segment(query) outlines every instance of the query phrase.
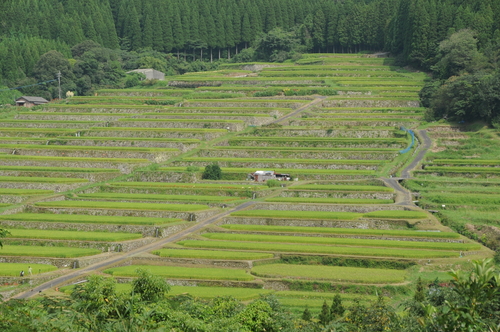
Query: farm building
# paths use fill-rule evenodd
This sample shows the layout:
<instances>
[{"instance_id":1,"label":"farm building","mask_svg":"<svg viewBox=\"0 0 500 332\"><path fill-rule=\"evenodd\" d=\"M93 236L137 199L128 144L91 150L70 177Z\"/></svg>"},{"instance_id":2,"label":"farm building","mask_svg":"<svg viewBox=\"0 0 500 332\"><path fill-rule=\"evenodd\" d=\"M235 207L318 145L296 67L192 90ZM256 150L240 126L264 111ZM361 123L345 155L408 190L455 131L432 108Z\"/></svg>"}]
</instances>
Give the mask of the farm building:
<instances>
[{"instance_id":1,"label":"farm building","mask_svg":"<svg viewBox=\"0 0 500 332\"><path fill-rule=\"evenodd\" d=\"M290 174L283 174L277 173L274 171L256 171L256 172L249 174L249 179L253 180L256 182L264 182L268 180L269 180L290 181L291 179Z\"/></svg>"},{"instance_id":2,"label":"farm building","mask_svg":"<svg viewBox=\"0 0 500 332\"><path fill-rule=\"evenodd\" d=\"M30 107L47 103L49 102L45 99L41 97L29 96L23 96L16 99L16 106L19 106Z\"/></svg>"},{"instance_id":3,"label":"farm building","mask_svg":"<svg viewBox=\"0 0 500 332\"><path fill-rule=\"evenodd\" d=\"M146 77L146 79L152 79L163 80L165 79L165 75L164 73L154 69L137 69L128 72L126 73L130 73L135 72L144 74Z\"/></svg>"}]
</instances>

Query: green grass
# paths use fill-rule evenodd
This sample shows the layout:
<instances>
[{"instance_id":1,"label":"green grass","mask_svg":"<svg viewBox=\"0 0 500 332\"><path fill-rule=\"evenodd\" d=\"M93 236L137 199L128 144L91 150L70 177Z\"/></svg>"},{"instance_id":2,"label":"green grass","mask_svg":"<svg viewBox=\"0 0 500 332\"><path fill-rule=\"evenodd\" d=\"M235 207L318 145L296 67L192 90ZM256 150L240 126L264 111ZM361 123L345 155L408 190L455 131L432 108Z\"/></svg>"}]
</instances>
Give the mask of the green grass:
<instances>
[{"instance_id":1,"label":"green grass","mask_svg":"<svg viewBox=\"0 0 500 332\"><path fill-rule=\"evenodd\" d=\"M153 252L153 253L162 257L185 258L210 259L235 260L254 260L270 258L275 256L272 254L263 253L241 252L234 251L214 250L201 250L179 249L161 249Z\"/></svg>"},{"instance_id":2,"label":"green grass","mask_svg":"<svg viewBox=\"0 0 500 332\"><path fill-rule=\"evenodd\" d=\"M159 218L137 217L107 216L77 215L79 214L60 214L38 213L18 213L20 214L0 215L0 220L16 221L23 222L47 222L70 223L80 223L103 224L132 225L144 225L146 226L163 225L176 222L181 222L184 220L177 218Z\"/></svg>"},{"instance_id":3,"label":"green grass","mask_svg":"<svg viewBox=\"0 0 500 332\"><path fill-rule=\"evenodd\" d=\"M193 248L219 249L244 250L299 253L307 253L337 255L387 257L418 259L440 258L451 257L459 257L459 254L455 251L429 250L402 249L384 248L348 247L332 246L312 245L273 243L251 242L238 242L207 240L208 241L187 240L176 242L183 246Z\"/></svg>"},{"instance_id":4,"label":"green grass","mask_svg":"<svg viewBox=\"0 0 500 332\"><path fill-rule=\"evenodd\" d=\"M75 231L51 230L29 229L7 229L11 234L8 238L20 238L41 239L62 240L95 241L108 241L112 242L132 240L142 238L142 234L132 233L97 232Z\"/></svg>"},{"instance_id":5,"label":"green grass","mask_svg":"<svg viewBox=\"0 0 500 332\"><path fill-rule=\"evenodd\" d=\"M258 276L274 278L284 278L318 280L327 280L337 282L372 283L372 284L391 283L399 283L404 281L406 275L406 271L387 269L369 268L371 269L352 267L326 266L294 265L288 264L269 264L256 266L252 267L252 273Z\"/></svg>"},{"instance_id":6,"label":"green grass","mask_svg":"<svg viewBox=\"0 0 500 332\"><path fill-rule=\"evenodd\" d=\"M329 204L390 204L394 202L392 199L363 199L341 198L325 198L291 197L273 197L265 199L266 202L273 202L296 203L306 203Z\"/></svg>"},{"instance_id":7,"label":"green grass","mask_svg":"<svg viewBox=\"0 0 500 332\"><path fill-rule=\"evenodd\" d=\"M152 274L168 278L191 279L223 280L228 280L249 281L254 279L254 277L248 274L243 269L226 269L222 268L196 267L161 266L144 265L134 265L130 266L126 266L113 268L103 271L114 276L131 277L137 277L136 269L140 269L149 270Z\"/></svg>"},{"instance_id":8,"label":"green grass","mask_svg":"<svg viewBox=\"0 0 500 332\"><path fill-rule=\"evenodd\" d=\"M393 188L382 186L375 186L353 185L316 185L296 185L289 187L289 190L316 190L314 191L320 190L343 191L357 191L380 192L394 192Z\"/></svg>"},{"instance_id":9,"label":"green grass","mask_svg":"<svg viewBox=\"0 0 500 332\"><path fill-rule=\"evenodd\" d=\"M275 218L282 218L305 219L316 219L339 220L355 220L361 217L363 215L360 213L346 212L334 212L312 211L301 211L279 210L248 210L244 211L234 212L230 216L252 217Z\"/></svg>"},{"instance_id":10,"label":"green grass","mask_svg":"<svg viewBox=\"0 0 500 332\"><path fill-rule=\"evenodd\" d=\"M155 148L133 147L119 147L109 146L111 147L103 146L85 146L53 145L37 145L5 144L0 144L0 148L25 149L52 150L63 150L80 151L78 150L87 151L100 151L104 152L109 151L137 152L178 152L180 149L172 148Z\"/></svg>"},{"instance_id":11,"label":"green grass","mask_svg":"<svg viewBox=\"0 0 500 332\"><path fill-rule=\"evenodd\" d=\"M102 250L94 249L67 247L57 246L59 247L37 246L31 246L9 245L4 245L1 252L3 256L23 256L42 257L65 258L71 258L95 255L101 253Z\"/></svg>"},{"instance_id":12,"label":"green grass","mask_svg":"<svg viewBox=\"0 0 500 332\"><path fill-rule=\"evenodd\" d=\"M53 190L49 190L29 189L18 189L0 188L0 195L13 195L20 196L41 195L47 195L52 194L55 192Z\"/></svg>"},{"instance_id":13,"label":"green grass","mask_svg":"<svg viewBox=\"0 0 500 332\"><path fill-rule=\"evenodd\" d=\"M31 183L35 182L40 183L53 183L62 184L67 183L65 184L74 183L85 183L89 181L84 178L66 178L46 177L12 176L0 176L0 182L6 182Z\"/></svg>"},{"instance_id":14,"label":"green grass","mask_svg":"<svg viewBox=\"0 0 500 332\"><path fill-rule=\"evenodd\" d=\"M314 227L288 226L258 225L233 224L224 224L219 226L226 229L238 231L267 232L314 233L327 234L352 235L371 236L378 236L385 237L389 236L400 237L435 238L439 238L456 239L460 238L459 234L451 232L439 232L417 231L393 230L371 229L347 228Z\"/></svg>"},{"instance_id":15,"label":"green grass","mask_svg":"<svg viewBox=\"0 0 500 332\"><path fill-rule=\"evenodd\" d=\"M431 172L454 173L496 173L494 174L500 173L500 168L492 167L462 167L456 166L458 167L449 166L451 167L443 166L426 166L423 172L419 171L423 173L427 172Z\"/></svg>"},{"instance_id":16,"label":"green grass","mask_svg":"<svg viewBox=\"0 0 500 332\"><path fill-rule=\"evenodd\" d=\"M94 193L92 194L79 194L78 197L81 198L99 199L114 200L140 200L163 201L178 201L201 202L225 202L243 199L239 197L221 196L197 195L171 195L149 194L138 194L116 193Z\"/></svg>"},{"instance_id":17,"label":"green grass","mask_svg":"<svg viewBox=\"0 0 500 332\"><path fill-rule=\"evenodd\" d=\"M57 270L57 267L52 265L46 264L38 264L16 263L0 263L0 276L11 276L18 277L21 271L25 271L25 277L29 277L28 269L31 265L33 275L36 275L40 273L44 273Z\"/></svg>"},{"instance_id":18,"label":"green grass","mask_svg":"<svg viewBox=\"0 0 500 332\"><path fill-rule=\"evenodd\" d=\"M85 201L56 201L52 202L41 202L33 204L38 207L51 208L83 208L90 209L131 210L156 211L175 211L179 212L198 211L209 209L208 205L194 204L171 204L149 203L140 203L118 202Z\"/></svg>"},{"instance_id":19,"label":"green grass","mask_svg":"<svg viewBox=\"0 0 500 332\"><path fill-rule=\"evenodd\" d=\"M500 205L500 195L485 194L459 193L455 193L444 192L440 193L428 193L422 194L421 201L428 201L441 204L444 203L448 204L469 205Z\"/></svg>"},{"instance_id":20,"label":"green grass","mask_svg":"<svg viewBox=\"0 0 500 332\"><path fill-rule=\"evenodd\" d=\"M429 242L413 241L385 240L364 239L326 237L313 236L315 237L299 236L273 235L257 234L244 234L222 233L204 233L203 237L216 240L237 241L263 242L282 243L313 244L341 246L379 247L396 248L420 249L433 250L451 250L460 251L478 250L482 247L478 244L466 243Z\"/></svg>"},{"instance_id":21,"label":"green grass","mask_svg":"<svg viewBox=\"0 0 500 332\"><path fill-rule=\"evenodd\" d=\"M102 168L95 168L61 167L56 167L34 166L0 166L0 171L5 171L40 172L70 172L93 173L101 173L99 172L111 173L120 172L116 169Z\"/></svg>"},{"instance_id":22,"label":"green grass","mask_svg":"<svg viewBox=\"0 0 500 332\"><path fill-rule=\"evenodd\" d=\"M154 122L159 123L163 122L167 123L176 122L183 122L194 123L192 122L201 123L214 123L214 119L160 119L138 118L121 118L117 120L119 121L117 122ZM235 120L219 119L215 121L218 123L243 123L243 121L241 120Z\"/></svg>"}]
</instances>

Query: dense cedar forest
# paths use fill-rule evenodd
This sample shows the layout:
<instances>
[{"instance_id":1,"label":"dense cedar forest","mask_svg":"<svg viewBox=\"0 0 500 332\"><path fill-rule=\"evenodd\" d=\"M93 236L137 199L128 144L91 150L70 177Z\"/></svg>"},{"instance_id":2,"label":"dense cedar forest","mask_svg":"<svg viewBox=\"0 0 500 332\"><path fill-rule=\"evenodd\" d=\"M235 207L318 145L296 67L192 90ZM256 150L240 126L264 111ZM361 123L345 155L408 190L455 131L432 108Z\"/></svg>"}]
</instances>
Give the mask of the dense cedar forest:
<instances>
[{"instance_id":1,"label":"dense cedar forest","mask_svg":"<svg viewBox=\"0 0 500 332\"><path fill-rule=\"evenodd\" d=\"M26 86L53 79L59 69L63 75L63 90L75 91L77 95L89 95L98 87L121 87L133 85L133 79L126 83L125 71L138 68L154 68L171 75L187 72L213 69L222 61L281 61L300 58L301 52L346 53L366 51L386 51L397 57L397 63L432 72L438 80L429 85L422 96L424 106L432 107L428 118L454 117L465 120L478 118L494 122L492 111L482 112L476 109L462 110L462 98L468 98L465 103L487 104L492 96L476 101L466 96L443 97L448 91L437 91L449 77L465 73L472 74L456 83L466 87L476 81L489 88L497 79L489 76L498 66L500 38L500 1L495 0L148 0L5 0L0 3L0 85L6 87ZM38 94L50 99L58 96L52 87L36 86L23 89L23 94ZM455 38L456 43L440 44L455 33L466 29L470 30L470 38ZM8 103L17 93L2 94L0 104ZM473 59L468 59L468 51L476 55ZM448 106L457 104L459 109ZM436 96L439 100L431 105ZM470 96L478 91L469 91Z\"/></svg>"}]
</instances>

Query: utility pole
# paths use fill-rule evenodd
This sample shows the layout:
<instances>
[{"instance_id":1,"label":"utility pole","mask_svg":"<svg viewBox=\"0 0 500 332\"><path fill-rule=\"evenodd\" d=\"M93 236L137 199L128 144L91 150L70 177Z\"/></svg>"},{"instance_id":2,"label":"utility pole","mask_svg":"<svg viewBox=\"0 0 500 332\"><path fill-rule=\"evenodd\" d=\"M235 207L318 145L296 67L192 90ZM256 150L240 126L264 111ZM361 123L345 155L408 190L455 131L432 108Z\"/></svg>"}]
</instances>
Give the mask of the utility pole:
<instances>
[{"instance_id":1,"label":"utility pole","mask_svg":"<svg viewBox=\"0 0 500 332\"><path fill-rule=\"evenodd\" d=\"M61 74L60 70L57 74L58 82L58 88L59 96L59 100L61 100Z\"/></svg>"}]
</instances>

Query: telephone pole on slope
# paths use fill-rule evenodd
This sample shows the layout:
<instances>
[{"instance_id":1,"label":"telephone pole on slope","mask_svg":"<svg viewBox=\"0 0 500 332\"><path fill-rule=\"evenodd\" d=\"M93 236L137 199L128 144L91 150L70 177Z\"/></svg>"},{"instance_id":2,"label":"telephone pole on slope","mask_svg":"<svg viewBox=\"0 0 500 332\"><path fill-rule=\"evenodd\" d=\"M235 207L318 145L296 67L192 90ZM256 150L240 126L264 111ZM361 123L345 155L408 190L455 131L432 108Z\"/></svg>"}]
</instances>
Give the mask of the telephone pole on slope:
<instances>
[{"instance_id":1,"label":"telephone pole on slope","mask_svg":"<svg viewBox=\"0 0 500 332\"><path fill-rule=\"evenodd\" d=\"M61 73L60 70L57 74L58 82L58 89L59 101L61 98Z\"/></svg>"}]
</instances>

